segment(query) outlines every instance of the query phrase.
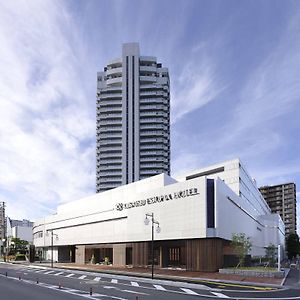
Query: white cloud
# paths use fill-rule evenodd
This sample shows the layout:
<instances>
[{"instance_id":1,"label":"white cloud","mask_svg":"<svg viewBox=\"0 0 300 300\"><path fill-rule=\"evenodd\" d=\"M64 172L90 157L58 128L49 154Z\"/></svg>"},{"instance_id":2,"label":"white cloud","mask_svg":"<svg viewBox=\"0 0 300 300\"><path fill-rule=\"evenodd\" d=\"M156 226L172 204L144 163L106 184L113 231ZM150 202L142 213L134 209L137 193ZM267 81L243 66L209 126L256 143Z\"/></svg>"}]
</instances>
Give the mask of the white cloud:
<instances>
[{"instance_id":1,"label":"white cloud","mask_svg":"<svg viewBox=\"0 0 300 300\"><path fill-rule=\"evenodd\" d=\"M196 167L207 166L209 164L239 157L249 166L250 174L258 179L261 185L275 182L295 181L300 176L300 161L297 155L291 154L294 146L297 150L298 137L288 137L288 128L294 129L300 128L297 115L299 111L300 87L299 75L300 63L300 41L298 37L300 25L299 12L290 21L278 44L272 50L253 71L249 72L248 79L244 86L236 86L233 81L232 86L236 90L231 101L237 103L229 114L230 118L224 118L225 123L216 128L212 123L212 128L201 128L198 133L192 132L189 136L190 141L184 140L184 136L175 136L175 145L186 144L184 152L179 150L174 163L177 174L182 167L187 171L192 170ZM212 62L208 54L208 59L204 59L205 65L197 69L198 65L194 64L194 69L191 73L196 77L187 79L187 90L180 91L180 84L175 87L180 95L177 99L175 94L175 121L181 117L180 109L183 114L198 108L215 99L223 96L222 91L223 84L215 75L219 67ZM192 48L193 52L205 52L206 44L201 43ZM203 72L203 83L198 86L198 69ZM199 92L194 92L194 86L199 88ZM228 113L228 109L224 105L224 113ZM282 130L277 130L281 124Z\"/></svg>"},{"instance_id":2,"label":"white cloud","mask_svg":"<svg viewBox=\"0 0 300 300\"><path fill-rule=\"evenodd\" d=\"M94 146L95 124L93 107L89 102L94 100L88 98L81 88L80 73L80 58L76 52L76 27L72 23L72 19L60 1L7 1L0 4L0 130L0 186L1 200L7 201L8 214L13 217L24 218L22 217L36 218L52 211L59 202L73 200L94 192L95 179L94 174Z\"/></svg>"},{"instance_id":3,"label":"white cloud","mask_svg":"<svg viewBox=\"0 0 300 300\"><path fill-rule=\"evenodd\" d=\"M281 38L278 44L264 61L255 70L252 74L249 74L249 79L245 87L243 88L239 98L240 100L233 114L233 121L227 129L230 133L229 139L234 140L248 132L255 129L259 132L260 130L268 131L269 134L276 134L272 130L273 121L291 112L299 105L300 89L299 73L300 63L300 42L298 38L300 25L299 16L298 12L290 21L285 33Z\"/></svg>"},{"instance_id":4,"label":"white cloud","mask_svg":"<svg viewBox=\"0 0 300 300\"><path fill-rule=\"evenodd\" d=\"M203 61L191 60L184 68L179 76L178 80L174 80L173 94L171 95L172 107L172 116L171 120L173 124L185 115L203 106L216 98L216 97L224 88L219 85L213 65L208 58L203 58Z\"/></svg>"},{"instance_id":5,"label":"white cloud","mask_svg":"<svg viewBox=\"0 0 300 300\"><path fill-rule=\"evenodd\" d=\"M177 76L171 77L171 121L173 124L179 121L184 116L198 109L212 101L218 99L218 97L229 85L225 84L218 69L218 64L214 58L213 54L224 42L223 38L215 37L215 41L211 40L203 41L199 44L193 47L186 53L186 57L181 57L179 66L184 66L178 72ZM179 58L173 53L173 63Z\"/></svg>"}]
</instances>

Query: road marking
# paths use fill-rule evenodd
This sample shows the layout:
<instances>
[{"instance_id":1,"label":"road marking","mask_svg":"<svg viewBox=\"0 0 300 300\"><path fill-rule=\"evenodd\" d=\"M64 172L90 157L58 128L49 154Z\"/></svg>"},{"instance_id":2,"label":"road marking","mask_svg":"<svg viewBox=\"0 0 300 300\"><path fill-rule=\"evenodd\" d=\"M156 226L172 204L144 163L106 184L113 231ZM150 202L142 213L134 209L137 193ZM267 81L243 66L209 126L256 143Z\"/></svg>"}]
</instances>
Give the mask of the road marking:
<instances>
[{"instance_id":1,"label":"road marking","mask_svg":"<svg viewBox=\"0 0 300 300\"><path fill-rule=\"evenodd\" d=\"M139 284L136 282L131 282L131 285L137 287L139 287Z\"/></svg>"},{"instance_id":2,"label":"road marking","mask_svg":"<svg viewBox=\"0 0 300 300\"><path fill-rule=\"evenodd\" d=\"M223 286L230 287L235 287L246 288L256 290L278 290L278 288L276 287L265 287L253 286L247 285L228 283L211 281L207 280L203 280L200 282L205 283L207 283L215 285L219 285L222 284Z\"/></svg>"},{"instance_id":3,"label":"road marking","mask_svg":"<svg viewBox=\"0 0 300 300\"><path fill-rule=\"evenodd\" d=\"M86 275L83 275L78 278L79 279L83 279L87 277Z\"/></svg>"},{"instance_id":4,"label":"road marking","mask_svg":"<svg viewBox=\"0 0 300 300\"><path fill-rule=\"evenodd\" d=\"M55 271L49 271L47 272L43 273L45 274L50 274L54 272Z\"/></svg>"},{"instance_id":5,"label":"road marking","mask_svg":"<svg viewBox=\"0 0 300 300\"><path fill-rule=\"evenodd\" d=\"M40 273L46 271L44 270L39 270L35 271L35 273Z\"/></svg>"},{"instance_id":6,"label":"road marking","mask_svg":"<svg viewBox=\"0 0 300 300\"><path fill-rule=\"evenodd\" d=\"M68 275L64 276L66 277L71 277L75 275L76 274L70 274Z\"/></svg>"},{"instance_id":7,"label":"road marking","mask_svg":"<svg viewBox=\"0 0 300 300\"><path fill-rule=\"evenodd\" d=\"M138 292L130 290L119 290L123 292L138 294L143 295L149 295L149 294L141 292Z\"/></svg>"},{"instance_id":8,"label":"road marking","mask_svg":"<svg viewBox=\"0 0 300 300\"><path fill-rule=\"evenodd\" d=\"M39 286L64 293L65 293L78 296L87 299L95 300L99 300L98 296L99 297L102 297L119 300L130 300L126 298L124 298L118 297L105 294L93 293L93 295L92 296L85 292L85 291L73 289L65 287L61 289L58 289L57 285L53 285L45 283L39 282ZM28 283L26 284L36 285L36 281L27 280L23 280L23 282ZM19 281L19 279L15 277L11 277L9 276L5 278L8 278L14 280ZM5 277L4 275L0 274L1 277Z\"/></svg>"},{"instance_id":9,"label":"road marking","mask_svg":"<svg viewBox=\"0 0 300 300\"><path fill-rule=\"evenodd\" d=\"M231 298L221 293L215 292L211 292L211 293L220 298Z\"/></svg>"},{"instance_id":10,"label":"road marking","mask_svg":"<svg viewBox=\"0 0 300 300\"><path fill-rule=\"evenodd\" d=\"M99 282L101 278L102 277L96 277L92 280Z\"/></svg>"},{"instance_id":11,"label":"road marking","mask_svg":"<svg viewBox=\"0 0 300 300\"><path fill-rule=\"evenodd\" d=\"M60 272L52 275L56 276L61 275L65 273L63 272Z\"/></svg>"},{"instance_id":12,"label":"road marking","mask_svg":"<svg viewBox=\"0 0 300 300\"><path fill-rule=\"evenodd\" d=\"M193 295L199 295L199 294L189 289L185 288L181 288L181 290L182 290L188 294Z\"/></svg>"},{"instance_id":13,"label":"road marking","mask_svg":"<svg viewBox=\"0 0 300 300\"><path fill-rule=\"evenodd\" d=\"M159 285L152 285L158 290L164 290L165 291L166 290L163 286Z\"/></svg>"},{"instance_id":14,"label":"road marking","mask_svg":"<svg viewBox=\"0 0 300 300\"><path fill-rule=\"evenodd\" d=\"M112 278L111 283L113 283L117 284L118 282L118 280L117 279L113 279Z\"/></svg>"}]
</instances>

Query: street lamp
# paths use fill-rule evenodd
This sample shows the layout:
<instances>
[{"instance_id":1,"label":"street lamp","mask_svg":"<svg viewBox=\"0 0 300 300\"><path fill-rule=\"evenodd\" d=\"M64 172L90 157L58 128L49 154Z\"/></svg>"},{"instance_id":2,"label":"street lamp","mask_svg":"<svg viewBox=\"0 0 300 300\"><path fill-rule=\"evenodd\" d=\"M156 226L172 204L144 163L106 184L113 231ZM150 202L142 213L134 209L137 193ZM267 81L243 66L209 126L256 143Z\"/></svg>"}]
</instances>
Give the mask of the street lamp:
<instances>
[{"instance_id":1,"label":"street lamp","mask_svg":"<svg viewBox=\"0 0 300 300\"><path fill-rule=\"evenodd\" d=\"M53 268L53 238L55 235L56 239L58 239L58 235L54 233L53 234L53 229L51 229L47 230L47 232L48 234L50 230L51 234L51 268Z\"/></svg>"},{"instance_id":2,"label":"street lamp","mask_svg":"<svg viewBox=\"0 0 300 300\"><path fill-rule=\"evenodd\" d=\"M154 213L145 213L146 216L144 221L145 225L149 225L149 223L151 219L152 227L152 239L151 244L152 264L152 277L150 278L154 279L154 224L158 225L156 229L157 233L160 233L161 229L160 230L159 222L154 219ZM149 216L150 218L150 220L148 218Z\"/></svg>"}]
</instances>

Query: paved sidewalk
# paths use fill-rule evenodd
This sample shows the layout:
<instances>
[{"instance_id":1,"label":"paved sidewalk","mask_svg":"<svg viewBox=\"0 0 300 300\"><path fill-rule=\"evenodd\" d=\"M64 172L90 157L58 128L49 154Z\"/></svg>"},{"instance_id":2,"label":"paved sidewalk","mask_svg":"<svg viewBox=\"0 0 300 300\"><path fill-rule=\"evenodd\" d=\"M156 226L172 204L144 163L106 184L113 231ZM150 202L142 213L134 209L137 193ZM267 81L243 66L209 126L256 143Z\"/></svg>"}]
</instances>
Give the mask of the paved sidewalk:
<instances>
[{"instance_id":1,"label":"paved sidewalk","mask_svg":"<svg viewBox=\"0 0 300 300\"><path fill-rule=\"evenodd\" d=\"M205 281L222 282L247 285L247 284L254 285L272 285L279 286L283 284L283 280L278 278L256 277L246 277L235 275L221 274L217 272L194 272L182 270L174 269L154 269L154 275L156 279L163 279L175 281L180 281L197 283L198 282ZM94 272L98 272L122 275L125 275L141 277L151 277L151 268L125 268L101 265L94 265L88 264L84 265L72 263L55 263L54 267L58 268L62 268ZM36 263L33 265L44 266L50 266L50 264L40 263Z\"/></svg>"}]
</instances>

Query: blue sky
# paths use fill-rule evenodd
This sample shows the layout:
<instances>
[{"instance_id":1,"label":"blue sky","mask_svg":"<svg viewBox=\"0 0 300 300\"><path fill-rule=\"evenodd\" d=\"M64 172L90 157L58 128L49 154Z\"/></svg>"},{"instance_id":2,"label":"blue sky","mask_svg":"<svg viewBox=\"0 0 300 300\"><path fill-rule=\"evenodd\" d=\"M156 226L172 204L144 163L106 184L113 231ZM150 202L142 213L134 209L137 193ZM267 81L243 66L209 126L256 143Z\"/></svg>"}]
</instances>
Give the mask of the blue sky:
<instances>
[{"instance_id":1,"label":"blue sky","mask_svg":"<svg viewBox=\"0 0 300 300\"><path fill-rule=\"evenodd\" d=\"M55 212L57 204L93 194L95 190L95 118L96 72L102 70L106 62L121 55L121 44L125 42L140 42L141 54L156 56L170 70L172 115L171 140L172 175L177 175L182 172L230 159L240 157L251 175L256 178L258 185L274 184L293 181L300 186L300 27L300 1L237 1L163 1L111 1L46 1L10 1L0 0L0 201L7 201L7 213L14 218L29 218L34 220Z\"/></svg>"}]
</instances>

